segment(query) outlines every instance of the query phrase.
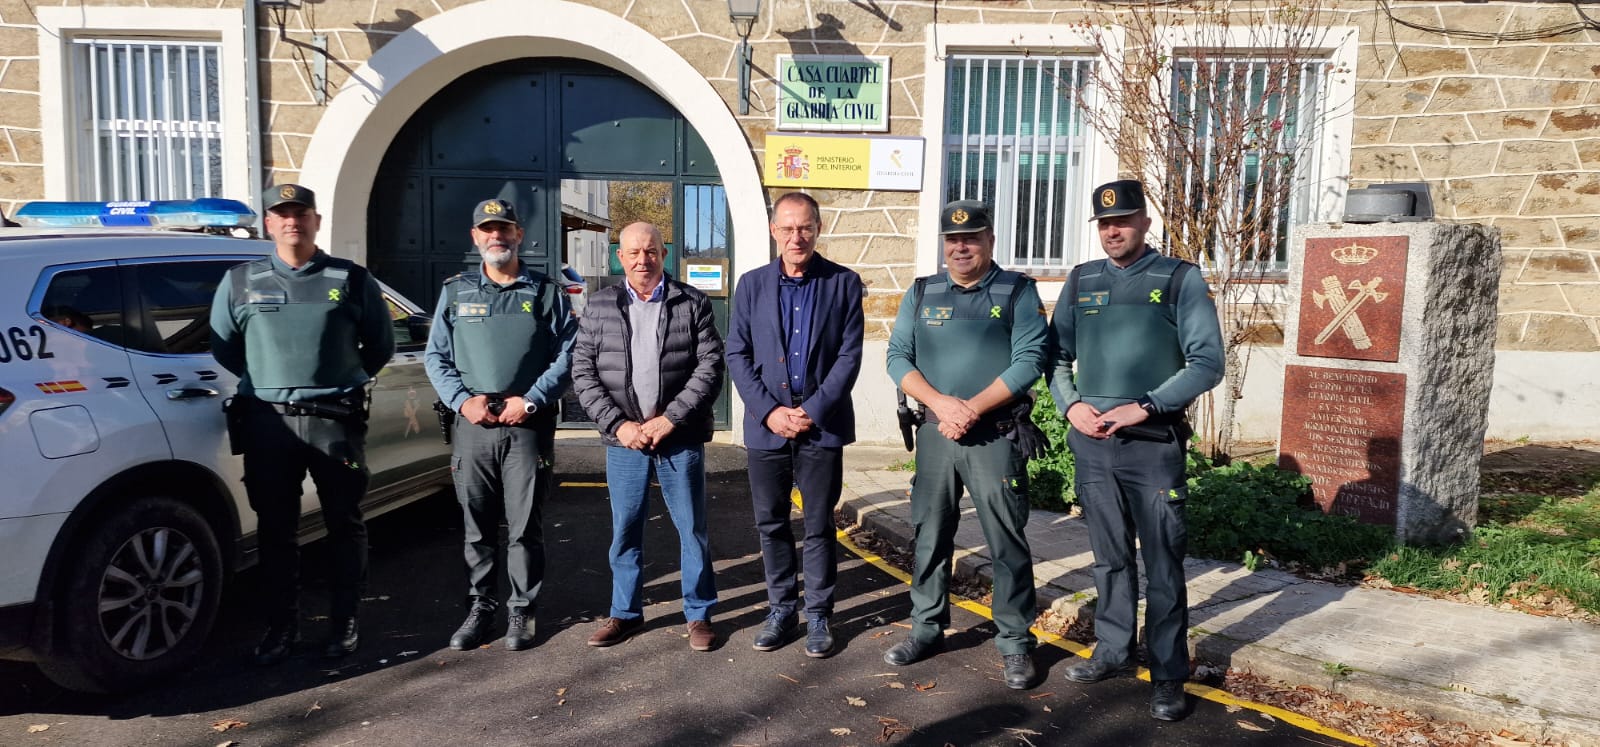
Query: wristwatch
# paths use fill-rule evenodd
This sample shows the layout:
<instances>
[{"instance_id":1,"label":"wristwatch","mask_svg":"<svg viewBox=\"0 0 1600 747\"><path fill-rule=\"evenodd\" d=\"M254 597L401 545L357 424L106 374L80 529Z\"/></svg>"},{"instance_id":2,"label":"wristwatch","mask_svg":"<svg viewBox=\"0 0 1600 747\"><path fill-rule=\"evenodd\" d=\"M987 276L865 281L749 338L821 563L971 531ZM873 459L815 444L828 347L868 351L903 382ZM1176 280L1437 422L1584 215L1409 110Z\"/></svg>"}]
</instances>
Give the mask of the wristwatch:
<instances>
[{"instance_id":1,"label":"wristwatch","mask_svg":"<svg viewBox=\"0 0 1600 747\"><path fill-rule=\"evenodd\" d=\"M1134 403L1146 411L1147 415L1156 415L1156 407L1154 403L1148 395L1137 398Z\"/></svg>"},{"instance_id":2,"label":"wristwatch","mask_svg":"<svg viewBox=\"0 0 1600 747\"><path fill-rule=\"evenodd\" d=\"M524 402L524 409L527 414L532 414L536 412L538 408L537 404L531 400L525 399Z\"/></svg>"}]
</instances>

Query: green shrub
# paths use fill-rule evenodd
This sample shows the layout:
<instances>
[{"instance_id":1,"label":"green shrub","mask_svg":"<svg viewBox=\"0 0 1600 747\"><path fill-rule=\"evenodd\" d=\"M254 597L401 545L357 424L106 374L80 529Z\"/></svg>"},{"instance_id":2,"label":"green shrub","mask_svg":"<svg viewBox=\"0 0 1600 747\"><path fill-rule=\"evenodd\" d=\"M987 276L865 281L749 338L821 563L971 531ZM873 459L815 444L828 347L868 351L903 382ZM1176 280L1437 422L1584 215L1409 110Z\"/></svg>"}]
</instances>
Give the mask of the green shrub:
<instances>
[{"instance_id":1,"label":"green shrub","mask_svg":"<svg viewBox=\"0 0 1600 747\"><path fill-rule=\"evenodd\" d=\"M1244 562L1262 554L1281 562L1300 563L1316 568L1334 566L1342 562L1360 562L1381 557L1392 545L1392 529L1362 524L1351 517L1325 514L1309 504L1309 481L1301 475L1270 466L1262 468L1243 462L1203 470L1188 479L1189 495L1185 514L1191 555Z\"/></svg>"},{"instance_id":2,"label":"green shrub","mask_svg":"<svg viewBox=\"0 0 1600 747\"><path fill-rule=\"evenodd\" d=\"M1029 504L1035 508L1066 512L1076 501L1074 491L1074 458L1067 446L1067 434L1070 427L1057 411L1053 397L1041 378L1033 387L1036 399L1031 418L1047 437L1049 445L1046 456L1029 461Z\"/></svg>"}]
</instances>

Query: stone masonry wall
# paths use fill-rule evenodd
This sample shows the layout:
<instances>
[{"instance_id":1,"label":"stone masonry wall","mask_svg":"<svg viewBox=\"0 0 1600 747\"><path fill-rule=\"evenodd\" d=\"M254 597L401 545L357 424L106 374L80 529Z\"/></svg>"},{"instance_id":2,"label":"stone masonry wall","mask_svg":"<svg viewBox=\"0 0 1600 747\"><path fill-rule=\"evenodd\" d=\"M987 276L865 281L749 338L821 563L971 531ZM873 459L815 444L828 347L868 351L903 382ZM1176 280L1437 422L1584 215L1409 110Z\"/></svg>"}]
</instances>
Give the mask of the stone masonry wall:
<instances>
[{"instance_id":1,"label":"stone masonry wall","mask_svg":"<svg viewBox=\"0 0 1600 747\"><path fill-rule=\"evenodd\" d=\"M1500 228L1505 262L1501 278L1497 336L1497 348L1563 351L1600 351L1600 107L1600 26L1563 34L1539 33L1582 24L1572 5L1558 4L1440 2L1393 4L1394 23L1373 5L1349 18L1363 33L1357 72L1352 187L1387 181L1427 181L1441 220L1487 224ZM1521 41L1508 40L1518 34L1539 37ZM1479 38L1482 34L1501 34L1501 40Z\"/></svg>"},{"instance_id":2,"label":"stone masonry wall","mask_svg":"<svg viewBox=\"0 0 1600 747\"><path fill-rule=\"evenodd\" d=\"M1600 30L1590 29L1523 41L1470 38L1461 31L1508 35L1581 22L1571 5L1531 3L1405 3L1392 6L1396 20L1455 33L1414 29L1386 18L1376 4L1351 2L1335 17L1361 30L1351 186L1383 181L1427 180L1442 220L1493 224L1502 231L1507 265L1502 279L1498 345L1503 349L1600 350L1600 64ZM750 115L741 119L756 158L774 117L776 54L850 53L891 56L891 134L920 136L924 116L938 116L941 103L922 100L927 25L935 20L935 5L925 0L811 0L804 2L766 2L751 38L754 68ZM329 35L329 95L384 43L417 23L470 0L307 0L301 9L287 12L285 41L263 11L259 42L266 178L294 180L323 110L312 98L309 60L302 46L314 31ZM823 253L860 271L868 285L868 337L882 340L915 270L918 194L821 190L814 192L823 209ZM43 192L39 129L38 40L32 6L80 0L0 0L0 207L8 211ZM622 17L665 41L708 79L732 106L737 103L734 31L723 0L590 0L589 4ZM1053 0L953 1L936 4L940 23L1067 23L1082 17L1080 2ZM92 0L96 4L172 7L237 7L241 0Z\"/></svg>"}]
</instances>

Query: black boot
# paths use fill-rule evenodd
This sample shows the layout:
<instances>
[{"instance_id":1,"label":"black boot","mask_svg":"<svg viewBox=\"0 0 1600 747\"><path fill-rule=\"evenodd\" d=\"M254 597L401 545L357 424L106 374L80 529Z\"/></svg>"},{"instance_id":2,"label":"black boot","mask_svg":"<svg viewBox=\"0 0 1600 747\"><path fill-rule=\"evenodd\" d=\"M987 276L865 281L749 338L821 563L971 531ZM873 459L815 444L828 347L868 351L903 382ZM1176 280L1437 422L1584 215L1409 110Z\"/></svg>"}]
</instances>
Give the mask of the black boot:
<instances>
[{"instance_id":1,"label":"black boot","mask_svg":"<svg viewBox=\"0 0 1600 747\"><path fill-rule=\"evenodd\" d=\"M292 655L294 644L299 640L298 627L293 621L268 624L268 628L260 642L253 652L254 662L261 666L268 666L280 663Z\"/></svg>"},{"instance_id":2,"label":"black boot","mask_svg":"<svg viewBox=\"0 0 1600 747\"><path fill-rule=\"evenodd\" d=\"M331 620L329 636L323 651L324 658L340 658L353 653L357 650L359 642L359 628L357 618L353 616L346 617L336 617Z\"/></svg>"},{"instance_id":3,"label":"black boot","mask_svg":"<svg viewBox=\"0 0 1600 747\"><path fill-rule=\"evenodd\" d=\"M455 650L470 650L476 648L489 636L496 606L493 600L475 596L469 603L469 613L464 621L450 639L449 646Z\"/></svg>"}]
</instances>

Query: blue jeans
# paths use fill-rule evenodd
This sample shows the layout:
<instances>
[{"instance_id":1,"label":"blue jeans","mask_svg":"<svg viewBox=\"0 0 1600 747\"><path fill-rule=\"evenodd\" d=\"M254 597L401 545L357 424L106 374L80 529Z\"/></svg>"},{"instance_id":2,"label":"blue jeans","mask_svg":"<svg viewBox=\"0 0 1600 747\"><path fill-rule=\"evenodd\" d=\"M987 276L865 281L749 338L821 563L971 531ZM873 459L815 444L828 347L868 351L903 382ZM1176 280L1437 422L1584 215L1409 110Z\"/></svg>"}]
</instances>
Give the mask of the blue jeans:
<instances>
[{"instance_id":1,"label":"blue jeans","mask_svg":"<svg viewBox=\"0 0 1600 747\"><path fill-rule=\"evenodd\" d=\"M607 471L612 513L612 541L609 554L612 573L612 597L610 617L633 620L642 617L642 594L641 561L647 515L647 496L652 468L661 487L661 495L679 535L683 605L686 621L708 620L711 607L717 602L708 541L703 444L676 447L664 453L648 453L615 446L607 446Z\"/></svg>"}]
</instances>

